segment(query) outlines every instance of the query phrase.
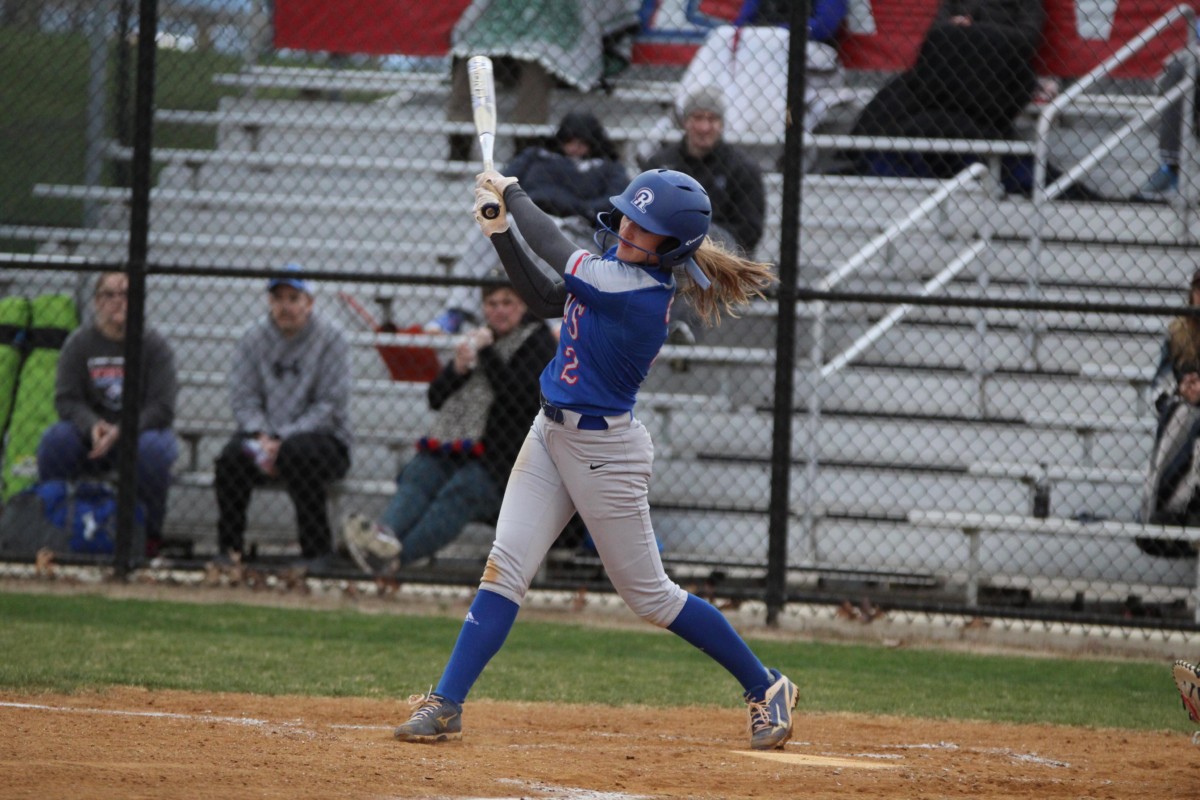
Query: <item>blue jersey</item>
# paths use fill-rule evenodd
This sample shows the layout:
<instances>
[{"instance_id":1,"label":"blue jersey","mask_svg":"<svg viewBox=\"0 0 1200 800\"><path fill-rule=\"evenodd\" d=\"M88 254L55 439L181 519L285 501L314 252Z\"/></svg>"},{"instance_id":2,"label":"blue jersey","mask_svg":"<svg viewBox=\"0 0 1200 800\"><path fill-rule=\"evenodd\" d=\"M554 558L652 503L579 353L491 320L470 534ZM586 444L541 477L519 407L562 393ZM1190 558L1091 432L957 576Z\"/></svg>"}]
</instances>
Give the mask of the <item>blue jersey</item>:
<instances>
[{"instance_id":1,"label":"blue jersey","mask_svg":"<svg viewBox=\"0 0 1200 800\"><path fill-rule=\"evenodd\" d=\"M639 389L666 338L670 310L676 286L672 272L618 261L611 250L603 257L580 250L573 253L563 274L569 295L565 304L558 352L540 376L541 392L551 404L587 415L612 416L632 411Z\"/></svg>"}]
</instances>

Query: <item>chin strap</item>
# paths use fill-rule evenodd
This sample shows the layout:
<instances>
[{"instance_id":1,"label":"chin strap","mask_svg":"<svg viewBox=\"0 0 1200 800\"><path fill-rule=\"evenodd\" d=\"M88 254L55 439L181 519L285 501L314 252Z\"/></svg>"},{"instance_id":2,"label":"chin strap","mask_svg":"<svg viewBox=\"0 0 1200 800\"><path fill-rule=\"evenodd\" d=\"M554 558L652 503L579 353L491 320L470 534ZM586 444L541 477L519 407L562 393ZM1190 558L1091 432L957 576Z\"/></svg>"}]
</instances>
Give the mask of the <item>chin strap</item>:
<instances>
[{"instance_id":1,"label":"chin strap","mask_svg":"<svg viewBox=\"0 0 1200 800\"><path fill-rule=\"evenodd\" d=\"M691 278L702 290L708 290L711 286L711 282L708 277L694 260L688 259L685 265L686 272Z\"/></svg>"}]
</instances>

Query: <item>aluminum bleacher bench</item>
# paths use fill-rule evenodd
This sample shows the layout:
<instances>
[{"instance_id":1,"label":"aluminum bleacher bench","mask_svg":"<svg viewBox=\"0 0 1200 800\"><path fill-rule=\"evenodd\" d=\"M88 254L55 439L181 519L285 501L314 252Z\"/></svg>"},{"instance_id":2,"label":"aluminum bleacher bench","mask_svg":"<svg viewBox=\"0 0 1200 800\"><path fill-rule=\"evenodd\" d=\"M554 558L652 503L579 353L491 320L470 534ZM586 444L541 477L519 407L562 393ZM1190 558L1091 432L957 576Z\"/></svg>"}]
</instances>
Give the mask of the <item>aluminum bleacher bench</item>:
<instances>
[{"instance_id":1,"label":"aluminum bleacher bench","mask_svg":"<svg viewBox=\"0 0 1200 800\"><path fill-rule=\"evenodd\" d=\"M461 245L433 242L369 241L356 239L306 238L291 236L253 236L150 231L148 240L151 247L179 247L194 248L200 251L227 248L247 251L260 250L290 250L345 255L394 257L396 253L403 253L410 259L457 260L461 251ZM72 251L83 245L127 247L130 232L124 229L62 228L41 226L0 225L0 238L57 244Z\"/></svg>"},{"instance_id":2,"label":"aluminum bleacher bench","mask_svg":"<svg viewBox=\"0 0 1200 800\"><path fill-rule=\"evenodd\" d=\"M309 211L324 209L341 212L393 212L412 202L412 197L380 195L371 196L315 195L296 193L155 188L151 190L150 203L177 203L206 207ZM132 200L131 190L125 188L61 184L35 184L31 191L34 197L96 201L129 204ZM462 213L463 202L422 202L423 209L439 213Z\"/></svg>"},{"instance_id":3,"label":"aluminum bleacher bench","mask_svg":"<svg viewBox=\"0 0 1200 800\"><path fill-rule=\"evenodd\" d=\"M212 78L215 85L248 89L280 89L377 93L436 94L448 93L450 86L450 72L358 70L252 65L237 73L219 73ZM619 99L667 105L673 101L677 85L675 81L618 77L610 81L611 87L607 91Z\"/></svg>"},{"instance_id":4,"label":"aluminum bleacher bench","mask_svg":"<svg viewBox=\"0 0 1200 800\"><path fill-rule=\"evenodd\" d=\"M969 465L967 473L977 476L1017 480L1029 488L1031 509L1039 500L1038 494L1044 491L1044 501L1048 505L1055 483L1060 481L1088 483L1139 485L1145 478L1144 471L1091 466L1006 462L976 462Z\"/></svg>"},{"instance_id":5,"label":"aluminum bleacher bench","mask_svg":"<svg viewBox=\"0 0 1200 800\"><path fill-rule=\"evenodd\" d=\"M175 109L164 109L154 113L157 123L202 126L232 126L251 132L271 127L287 129L348 131L360 134L430 134L435 135L466 134L475 135L474 123L422 117L381 119L376 117L363 119L344 112L316 112L306 109L304 113L293 116L280 112L225 110L214 111ZM547 124L503 122L498 123L497 134L521 137L552 137L557 129L556 125ZM654 132L654 128L643 126L618 126L605 127L612 140L621 142L647 136ZM671 135L676 139L680 134L675 130Z\"/></svg>"},{"instance_id":6,"label":"aluminum bleacher bench","mask_svg":"<svg viewBox=\"0 0 1200 800\"><path fill-rule=\"evenodd\" d=\"M234 165L266 170L294 168L365 171L391 173L435 173L450 176L472 177L479 172L479 165L473 162L418 158L413 159L384 157L282 153L263 153L250 151L164 148L155 148L152 154L154 161L180 164L195 172L207 164ZM107 155L114 159L128 161L132 159L133 149L113 144L106 148Z\"/></svg>"},{"instance_id":7,"label":"aluminum bleacher bench","mask_svg":"<svg viewBox=\"0 0 1200 800\"><path fill-rule=\"evenodd\" d=\"M403 93L410 95L434 92L445 93L449 87L448 75L420 72L405 73L363 70L335 70L315 68L254 67L238 73L220 73L213 76L213 83L218 86L260 90L285 90L392 94Z\"/></svg>"},{"instance_id":8,"label":"aluminum bleacher bench","mask_svg":"<svg viewBox=\"0 0 1200 800\"><path fill-rule=\"evenodd\" d=\"M1141 538L1164 538L1189 541L1195 546L1200 545L1200 529L1105 520L1083 522L1073 519L1055 517L1041 518L1019 515L918 509L908 512L908 521L915 526L956 531L964 535L968 541L966 604L973 607L978 605L980 581L986 577L981 562L981 536L985 533L1004 532L1030 534L1035 536L1102 538L1135 540ZM1197 559L1196 576L1191 588L1195 622L1200 622L1200 559Z\"/></svg>"},{"instance_id":9,"label":"aluminum bleacher bench","mask_svg":"<svg viewBox=\"0 0 1200 800\"><path fill-rule=\"evenodd\" d=\"M1030 426L1047 428L1073 430L1080 438L1082 450L1081 461L1083 466L1090 466L1094 464L1094 446L1096 434L1103 432L1137 432L1152 435L1157 427L1155 421L1147 418L1123 417L1112 415L1078 416L1065 416L1054 414L1031 413L1025 416L1025 422Z\"/></svg>"},{"instance_id":10,"label":"aluminum bleacher bench","mask_svg":"<svg viewBox=\"0 0 1200 800\"><path fill-rule=\"evenodd\" d=\"M1154 412L1149 397L1148 390L1153 380L1152 376L1144 366L1131 366L1112 364L1080 364L1080 374L1089 378L1120 382L1125 382L1135 389L1139 402L1138 409L1139 415L1152 416Z\"/></svg>"},{"instance_id":11,"label":"aluminum bleacher bench","mask_svg":"<svg viewBox=\"0 0 1200 800\"><path fill-rule=\"evenodd\" d=\"M156 120L163 123L213 126L232 125L253 133L265 127L329 130L352 129L355 133L404 134L465 134L474 132L473 124L433 119L356 120L347 115L309 113L295 117L257 112L165 110L156 113ZM998 158L1005 155L1032 156L1036 150L1032 141L1015 140L924 139L897 137L871 137L840 134L805 134L805 148L848 151L877 150L916 152L944 152L965 153ZM651 126L611 126L605 130L614 142L624 145L640 143L648 138L670 141L677 140L681 134L678 128L658 128ZM775 146L783 144L783 131L766 133L745 132L725 137L728 142L741 146ZM556 127L552 125L500 123L497 134L521 137L546 137L554 134ZM442 173L467 162L444 162L428 160L424 162ZM170 160L195 160L202 151L178 151L181 156L172 156ZM344 167L354 169L359 157L342 157ZM289 157L275 154L276 162L262 163L254 162L256 166L269 166ZM292 165L303 165L301 161L289 161ZM381 159L366 159L375 163Z\"/></svg>"}]
</instances>

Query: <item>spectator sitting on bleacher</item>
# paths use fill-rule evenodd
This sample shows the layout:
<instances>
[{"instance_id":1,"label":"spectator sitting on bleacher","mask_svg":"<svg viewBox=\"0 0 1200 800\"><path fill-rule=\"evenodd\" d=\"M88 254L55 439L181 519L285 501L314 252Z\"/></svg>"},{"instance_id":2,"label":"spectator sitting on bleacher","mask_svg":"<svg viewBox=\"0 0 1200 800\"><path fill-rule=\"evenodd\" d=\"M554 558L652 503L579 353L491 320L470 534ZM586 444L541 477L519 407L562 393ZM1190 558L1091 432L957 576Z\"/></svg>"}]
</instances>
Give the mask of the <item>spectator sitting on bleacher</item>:
<instances>
[{"instance_id":1,"label":"spectator sitting on bleacher","mask_svg":"<svg viewBox=\"0 0 1200 800\"><path fill-rule=\"evenodd\" d=\"M1143 496L1142 518L1148 523L1194 526L1200 523L1200 477L1197 473L1198 462L1196 448L1200 430L1200 365L1192 364L1184 368L1175 391L1160 407L1155 443ZM1179 557L1194 555L1195 551L1189 542L1163 539L1138 539L1138 545L1152 555Z\"/></svg>"},{"instance_id":2,"label":"spectator sitting on bleacher","mask_svg":"<svg viewBox=\"0 0 1200 800\"><path fill-rule=\"evenodd\" d=\"M318 573L333 565L332 535L326 507L327 483L343 478L349 469L352 438L348 408L351 380L348 342L341 330L314 312L313 289L299 274L300 267L290 264L285 269L294 274L268 280L269 318L251 327L239 341L230 376L231 403L237 430L215 462L215 490L219 513L218 532L219 564L232 565L242 561L247 513L253 489L273 479L282 481L295 508L303 568Z\"/></svg>"},{"instance_id":3,"label":"spectator sitting on bleacher","mask_svg":"<svg viewBox=\"0 0 1200 800\"><path fill-rule=\"evenodd\" d=\"M564 116L552 140L523 149L503 170L506 175L518 178L533 201L544 211L556 219L564 233L582 248L591 248L596 227L596 215L611 208L610 197L621 193L629 179L617 150L599 119L589 112L570 112ZM448 299L446 308L428 327L452 333L458 332L464 321L478 323L478 294L474 287L463 287ZM496 254L486 238L472 236L459 263L459 275L481 277L498 266Z\"/></svg>"},{"instance_id":4,"label":"spectator sitting on bleacher","mask_svg":"<svg viewBox=\"0 0 1200 800\"><path fill-rule=\"evenodd\" d=\"M738 148L724 141L725 102L723 92L715 86L697 88L682 104L680 120L684 135L679 142L664 146L642 162L643 169L665 168L685 173L695 179L708 193L712 207L712 221L708 235L747 257L751 257L763 234L766 202L762 173L757 164Z\"/></svg>"},{"instance_id":5,"label":"spectator sitting on bleacher","mask_svg":"<svg viewBox=\"0 0 1200 800\"><path fill-rule=\"evenodd\" d=\"M1158 142L1160 164L1131 199L1144 202L1164 202L1172 197L1178 190L1183 137L1183 114L1184 98L1180 97L1166 108L1159 119ZM1179 51L1169 58L1158 81L1159 92L1164 94L1183 81L1187 74L1189 59L1185 51ZM1194 124L1200 117L1200 80L1193 89L1197 104L1193 111Z\"/></svg>"},{"instance_id":6,"label":"spectator sitting on bleacher","mask_svg":"<svg viewBox=\"0 0 1200 800\"><path fill-rule=\"evenodd\" d=\"M885 84L863 110L851 131L852 135L985 140L1015 139L1015 120L1032 99L1038 81L1034 66L1046 15L1042 0L943 0L918 52L914 66ZM860 172L889 177L951 177L977 158L966 154L933 154L874 151L861 154ZM1007 191L1026 191L1026 165L1007 159L1004 180Z\"/></svg>"},{"instance_id":7,"label":"spectator sitting on bleacher","mask_svg":"<svg viewBox=\"0 0 1200 800\"><path fill-rule=\"evenodd\" d=\"M527 433L526 421L539 411L539 377L545 363L553 356L557 343L543 322L529 315L526 305L508 284L489 284L481 291L486 325L463 335L453 357L428 388L429 405L439 413L429 434L417 442L417 452L396 478L396 490L379 523L360 513L350 514L343 525L343 538L353 558L364 570L379 575L391 574L400 567L430 557L455 539L470 521L489 521L497 515L513 463Z\"/></svg>"},{"instance_id":8,"label":"spectator sitting on bleacher","mask_svg":"<svg viewBox=\"0 0 1200 800\"><path fill-rule=\"evenodd\" d=\"M738 148L724 141L724 118L726 109L723 92L715 86L697 88L682 104L680 120L684 135L679 142L665 145L642 162L643 169L665 168L678 171L693 177L707 192L712 206L712 218L708 235L733 251L751 257L763 233L766 204L765 190L761 171L756 162ZM697 331L704 331L692 302L685 300L673 313L667 341L671 344L695 344L698 340Z\"/></svg>"},{"instance_id":9,"label":"spectator sitting on bleacher","mask_svg":"<svg viewBox=\"0 0 1200 800\"><path fill-rule=\"evenodd\" d=\"M1185 315L1174 318L1168 325L1166 335L1160 349L1160 358L1149 388L1156 410L1160 411L1176 392L1181 377L1186 366L1200 363L1200 316ZM1188 289L1187 302L1190 307L1200 307L1200 267L1193 274Z\"/></svg>"},{"instance_id":10,"label":"spectator sitting on bleacher","mask_svg":"<svg viewBox=\"0 0 1200 800\"><path fill-rule=\"evenodd\" d=\"M39 480L73 480L82 476L103 474L116 468L124 378L124 345L126 333L128 278L124 272L105 272L99 276L93 292L94 324L78 328L64 343L58 360L54 404L60 420L44 432L37 451ZM178 443L173 431L177 385L173 350L163 337L149 328L144 330L137 442L137 494L145 512L146 556L155 557L160 547L172 466L178 454Z\"/></svg>"},{"instance_id":11,"label":"spectator sitting on bleacher","mask_svg":"<svg viewBox=\"0 0 1200 800\"><path fill-rule=\"evenodd\" d=\"M1155 442L1143 492L1141 520L1158 524L1200 525L1200 460L1196 449L1200 438L1200 317L1185 315L1171 320L1162 346L1161 357L1151 387L1157 418ZM1148 554L1169 557L1186 557L1196 554L1194 549L1187 541L1155 538L1137 539L1138 546ZM1193 274L1188 294L1188 306L1200 309L1200 268Z\"/></svg>"}]
</instances>

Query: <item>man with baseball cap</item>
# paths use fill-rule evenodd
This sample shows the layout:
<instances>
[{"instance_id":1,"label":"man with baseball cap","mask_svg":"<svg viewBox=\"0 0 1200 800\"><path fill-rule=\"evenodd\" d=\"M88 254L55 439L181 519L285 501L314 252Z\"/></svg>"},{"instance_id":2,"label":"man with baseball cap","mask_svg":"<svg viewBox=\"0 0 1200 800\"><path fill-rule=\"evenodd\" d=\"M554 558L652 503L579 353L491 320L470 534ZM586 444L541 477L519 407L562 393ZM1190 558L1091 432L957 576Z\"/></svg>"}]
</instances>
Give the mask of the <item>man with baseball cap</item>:
<instances>
[{"instance_id":1,"label":"man with baseball cap","mask_svg":"<svg viewBox=\"0 0 1200 800\"><path fill-rule=\"evenodd\" d=\"M219 564L239 563L244 553L246 513L254 487L276 479L284 484L295 508L303 567L314 572L327 571L333 564L332 535L326 507L327 483L344 477L349 468L352 439L348 409L351 381L348 343L342 331L314 311L313 291L298 265L288 264L282 273L267 282L269 314L266 319L252 326L239 341L230 378L231 405L238 431L218 456L215 466L215 489L219 512L218 530Z\"/></svg>"},{"instance_id":2,"label":"man with baseball cap","mask_svg":"<svg viewBox=\"0 0 1200 800\"><path fill-rule=\"evenodd\" d=\"M684 133L680 142L665 145L642 162L643 169L666 168L682 172L696 179L709 195L713 214L710 236L751 256L763 233L766 201L761 170L751 158L723 140L725 105L722 90L713 86L701 86L688 95L679 109L679 121Z\"/></svg>"}]
</instances>

